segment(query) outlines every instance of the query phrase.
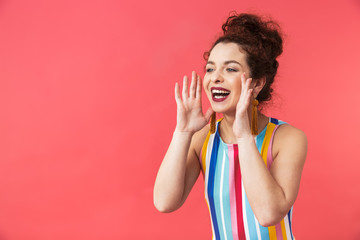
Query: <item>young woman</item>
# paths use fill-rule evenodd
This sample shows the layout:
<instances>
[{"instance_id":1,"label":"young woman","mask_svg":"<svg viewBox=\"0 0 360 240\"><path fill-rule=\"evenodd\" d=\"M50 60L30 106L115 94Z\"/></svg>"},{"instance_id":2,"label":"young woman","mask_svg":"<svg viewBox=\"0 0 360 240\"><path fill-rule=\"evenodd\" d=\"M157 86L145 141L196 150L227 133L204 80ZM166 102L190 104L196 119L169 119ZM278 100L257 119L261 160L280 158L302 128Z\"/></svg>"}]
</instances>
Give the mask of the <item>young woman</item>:
<instances>
[{"instance_id":1,"label":"young woman","mask_svg":"<svg viewBox=\"0 0 360 240\"><path fill-rule=\"evenodd\" d=\"M230 16L222 28L224 33L214 44L206 57L206 73L202 83L199 74L192 73L191 83L184 77L182 91L176 82L175 97L177 105L177 123L172 140L158 172L154 188L154 204L160 212L171 212L182 206L202 170L205 182L205 196L208 206L212 225L213 239L294 239L292 228L292 209L298 193L302 170L305 162L307 147L307 138L302 131L282 121L264 115L258 110L257 105L270 100L272 91L271 87L278 68L277 58L282 52L282 40L276 23L262 20L259 16L248 14ZM210 108L203 114L201 100L202 85L211 104ZM223 113L223 119L215 120L215 113ZM210 118L212 123L207 124Z\"/></svg>"}]
</instances>

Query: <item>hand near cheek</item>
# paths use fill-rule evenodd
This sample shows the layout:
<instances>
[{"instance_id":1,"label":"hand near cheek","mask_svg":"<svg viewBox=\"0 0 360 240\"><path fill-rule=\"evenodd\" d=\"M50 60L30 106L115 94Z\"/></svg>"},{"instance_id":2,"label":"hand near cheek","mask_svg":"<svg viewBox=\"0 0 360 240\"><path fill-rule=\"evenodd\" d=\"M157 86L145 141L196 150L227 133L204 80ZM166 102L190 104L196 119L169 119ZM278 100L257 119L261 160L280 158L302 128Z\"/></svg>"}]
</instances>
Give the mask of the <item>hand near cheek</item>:
<instances>
[{"instance_id":1,"label":"hand near cheek","mask_svg":"<svg viewBox=\"0 0 360 240\"><path fill-rule=\"evenodd\" d=\"M250 84L252 80L251 78L246 79L245 77L245 73L243 73L241 79L242 86L240 98L237 104L235 118L233 126L233 131L237 139L244 138L251 136L252 136L251 131L248 114L248 109L251 103L251 100L253 89L250 89Z\"/></svg>"},{"instance_id":2,"label":"hand near cheek","mask_svg":"<svg viewBox=\"0 0 360 240\"><path fill-rule=\"evenodd\" d=\"M194 71L192 73L192 79L189 90L188 84L188 80L187 76L184 77L182 95L180 93L180 88L177 82L175 88L175 98L177 105L177 125L175 130L179 132L183 132L194 133L198 131L204 127L208 122L213 111L210 107L204 115L202 111L201 95L202 87L202 83L199 75Z\"/></svg>"}]
</instances>

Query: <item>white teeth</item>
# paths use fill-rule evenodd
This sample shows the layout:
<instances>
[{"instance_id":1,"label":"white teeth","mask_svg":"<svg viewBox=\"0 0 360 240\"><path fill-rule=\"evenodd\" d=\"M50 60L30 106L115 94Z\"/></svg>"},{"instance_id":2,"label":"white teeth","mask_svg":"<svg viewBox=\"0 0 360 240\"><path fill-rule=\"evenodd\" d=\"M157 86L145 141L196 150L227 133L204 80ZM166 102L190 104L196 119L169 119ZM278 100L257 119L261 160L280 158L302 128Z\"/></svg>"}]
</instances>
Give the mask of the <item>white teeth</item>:
<instances>
[{"instance_id":1,"label":"white teeth","mask_svg":"<svg viewBox=\"0 0 360 240\"><path fill-rule=\"evenodd\" d=\"M215 95L214 98L218 99L222 98L226 98L228 96L221 96Z\"/></svg>"},{"instance_id":2,"label":"white teeth","mask_svg":"<svg viewBox=\"0 0 360 240\"><path fill-rule=\"evenodd\" d=\"M222 90L213 89L212 92L213 93L223 94L230 93L230 91L226 91Z\"/></svg>"}]
</instances>

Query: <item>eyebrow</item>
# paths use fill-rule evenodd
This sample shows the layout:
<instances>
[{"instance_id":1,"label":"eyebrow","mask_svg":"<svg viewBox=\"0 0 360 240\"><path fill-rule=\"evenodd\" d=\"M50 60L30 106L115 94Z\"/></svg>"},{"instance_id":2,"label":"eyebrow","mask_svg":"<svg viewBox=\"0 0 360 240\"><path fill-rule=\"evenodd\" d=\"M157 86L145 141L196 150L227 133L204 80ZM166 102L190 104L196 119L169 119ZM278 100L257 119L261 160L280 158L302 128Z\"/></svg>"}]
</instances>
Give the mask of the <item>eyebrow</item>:
<instances>
[{"instance_id":1,"label":"eyebrow","mask_svg":"<svg viewBox=\"0 0 360 240\"><path fill-rule=\"evenodd\" d=\"M238 62L234 60L228 60L230 61L225 61L224 64L225 65L232 63L234 63L240 65L242 68L242 65ZM208 61L207 64L211 64L215 65L216 64L212 61Z\"/></svg>"}]
</instances>

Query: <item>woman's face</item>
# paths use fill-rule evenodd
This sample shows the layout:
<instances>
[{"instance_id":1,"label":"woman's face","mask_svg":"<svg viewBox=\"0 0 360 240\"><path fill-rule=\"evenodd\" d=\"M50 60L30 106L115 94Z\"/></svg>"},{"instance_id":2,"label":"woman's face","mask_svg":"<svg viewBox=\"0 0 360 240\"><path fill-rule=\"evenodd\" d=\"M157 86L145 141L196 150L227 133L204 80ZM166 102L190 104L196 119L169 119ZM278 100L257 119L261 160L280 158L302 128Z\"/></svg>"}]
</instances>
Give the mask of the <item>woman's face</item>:
<instances>
[{"instance_id":1,"label":"woman's face","mask_svg":"<svg viewBox=\"0 0 360 240\"><path fill-rule=\"evenodd\" d=\"M204 89L211 104L212 108L215 112L234 114L236 110L236 106L241 94L241 75L245 72L248 79L250 71L246 61L246 53L241 51L241 48L235 43L218 43L212 50L209 56L206 66L206 73L203 80Z\"/></svg>"}]
</instances>

